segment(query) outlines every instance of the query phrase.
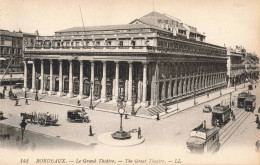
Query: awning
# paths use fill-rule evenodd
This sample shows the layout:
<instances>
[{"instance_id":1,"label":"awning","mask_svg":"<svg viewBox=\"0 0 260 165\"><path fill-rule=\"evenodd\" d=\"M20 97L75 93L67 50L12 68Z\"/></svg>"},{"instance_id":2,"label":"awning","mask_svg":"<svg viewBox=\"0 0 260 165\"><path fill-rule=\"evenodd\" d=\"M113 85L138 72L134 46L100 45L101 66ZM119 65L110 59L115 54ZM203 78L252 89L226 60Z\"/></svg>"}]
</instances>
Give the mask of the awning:
<instances>
[{"instance_id":1,"label":"awning","mask_svg":"<svg viewBox=\"0 0 260 165\"><path fill-rule=\"evenodd\" d=\"M7 58L1 57L0 56L0 61L5 61L6 59Z\"/></svg>"}]
</instances>

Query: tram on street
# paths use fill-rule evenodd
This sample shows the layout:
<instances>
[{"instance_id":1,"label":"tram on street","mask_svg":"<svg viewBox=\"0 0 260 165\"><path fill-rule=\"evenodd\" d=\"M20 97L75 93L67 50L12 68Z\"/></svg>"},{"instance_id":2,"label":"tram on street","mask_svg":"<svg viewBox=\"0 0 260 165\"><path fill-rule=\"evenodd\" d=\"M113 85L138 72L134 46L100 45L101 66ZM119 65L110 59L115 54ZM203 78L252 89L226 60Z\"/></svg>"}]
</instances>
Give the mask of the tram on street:
<instances>
[{"instance_id":1,"label":"tram on street","mask_svg":"<svg viewBox=\"0 0 260 165\"><path fill-rule=\"evenodd\" d=\"M249 95L249 96L245 98L244 103L245 111L253 112L256 106L256 96L254 95Z\"/></svg>"},{"instance_id":2,"label":"tram on street","mask_svg":"<svg viewBox=\"0 0 260 165\"><path fill-rule=\"evenodd\" d=\"M213 153L218 151L220 147L219 138L219 130L221 130L217 127L211 128L212 129L206 128L206 122L205 120L202 124L195 128L191 131L190 136L186 142L187 146L187 147L191 153Z\"/></svg>"},{"instance_id":3,"label":"tram on street","mask_svg":"<svg viewBox=\"0 0 260 165\"><path fill-rule=\"evenodd\" d=\"M218 104L214 106L212 112L212 118L211 122L212 126L222 127L224 125L230 120L231 109L229 105L222 105Z\"/></svg>"},{"instance_id":4,"label":"tram on street","mask_svg":"<svg viewBox=\"0 0 260 165\"><path fill-rule=\"evenodd\" d=\"M245 99L249 94L246 92L242 92L238 94L237 101L237 107L240 108L244 108L244 103Z\"/></svg>"}]
</instances>

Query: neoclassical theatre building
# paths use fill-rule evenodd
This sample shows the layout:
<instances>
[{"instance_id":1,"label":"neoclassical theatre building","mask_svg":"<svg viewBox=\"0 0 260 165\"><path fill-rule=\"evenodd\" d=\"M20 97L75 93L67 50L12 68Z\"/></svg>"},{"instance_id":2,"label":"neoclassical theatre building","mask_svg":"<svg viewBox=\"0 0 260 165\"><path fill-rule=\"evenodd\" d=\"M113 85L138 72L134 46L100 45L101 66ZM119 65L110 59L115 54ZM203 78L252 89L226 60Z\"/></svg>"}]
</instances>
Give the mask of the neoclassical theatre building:
<instances>
[{"instance_id":1,"label":"neoclassical theatre building","mask_svg":"<svg viewBox=\"0 0 260 165\"><path fill-rule=\"evenodd\" d=\"M32 47L27 47L24 53L24 90L34 92L45 93L51 95L86 98L92 95L94 99L100 99L101 102L116 102L120 98L124 99L128 105L135 104L139 104L144 107L174 102L177 99L183 99L222 88L226 86L227 60L227 51L225 47L213 45L205 42L205 34L198 32L196 28L186 24L175 18L166 14L161 14L157 12L152 12L127 24L103 26L75 27L55 32L54 36L38 36L36 45Z\"/></svg>"}]
</instances>

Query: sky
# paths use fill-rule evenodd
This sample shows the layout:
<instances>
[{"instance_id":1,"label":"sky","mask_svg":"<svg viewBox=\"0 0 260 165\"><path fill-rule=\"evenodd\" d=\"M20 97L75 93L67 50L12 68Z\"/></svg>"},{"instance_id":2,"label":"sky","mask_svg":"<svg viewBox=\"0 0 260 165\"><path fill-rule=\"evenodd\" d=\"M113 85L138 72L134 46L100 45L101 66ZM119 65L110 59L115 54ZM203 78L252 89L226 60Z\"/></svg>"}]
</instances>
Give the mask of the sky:
<instances>
[{"instance_id":1,"label":"sky","mask_svg":"<svg viewBox=\"0 0 260 165\"><path fill-rule=\"evenodd\" d=\"M82 26L82 22L79 5L81 8L85 26L127 24L133 20L143 16L154 10L160 13L166 13L181 20L185 23L195 27L201 32L205 32L206 36L206 42L222 46L233 47L234 49L236 45L242 45L248 52L252 52L260 55L260 0L0 0L0 29L13 30L17 31L20 29L24 32L34 33L38 28L40 35L54 35L54 32L60 30L76 26Z\"/></svg>"}]
</instances>

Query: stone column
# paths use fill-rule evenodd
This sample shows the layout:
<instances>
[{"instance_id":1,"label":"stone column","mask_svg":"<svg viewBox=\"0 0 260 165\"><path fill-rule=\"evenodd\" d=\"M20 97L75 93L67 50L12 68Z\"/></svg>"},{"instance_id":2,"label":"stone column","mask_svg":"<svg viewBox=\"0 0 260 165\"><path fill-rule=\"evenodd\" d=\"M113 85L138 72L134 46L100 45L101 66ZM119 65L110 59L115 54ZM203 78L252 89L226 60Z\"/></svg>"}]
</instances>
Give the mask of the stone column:
<instances>
[{"instance_id":1,"label":"stone column","mask_svg":"<svg viewBox=\"0 0 260 165\"><path fill-rule=\"evenodd\" d=\"M72 97L74 96L73 91L73 72L72 68L73 70L73 65L72 60L69 60L70 65L69 66L69 94L68 92L67 97L71 98Z\"/></svg>"},{"instance_id":2,"label":"stone column","mask_svg":"<svg viewBox=\"0 0 260 165\"><path fill-rule=\"evenodd\" d=\"M132 105L132 82L133 84L132 79L133 74L132 71L132 62L129 62L129 74L128 89L128 96L127 105Z\"/></svg>"},{"instance_id":3,"label":"stone column","mask_svg":"<svg viewBox=\"0 0 260 165\"><path fill-rule=\"evenodd\" d=\"M168 98L172 98L172 91L171 93L172 87L172 76L170 72L170 78L168 79L170 79L168 87Z\"/></svg>"},{"instance_id":4,"label":"stone column","mask_svg":"<svg viewBox=\"0 0 260 165\"><path fill-rule=\"evenodd\" d=\"M41 60L41 81L39 93L41 93L41 94L45 93L44 86L44 62L45 61Z\"/></svg>"},{"instance_id":5,"label":"stone column","mask_svg":"<svg viewBox=\"0 0 260 165\"><path fill-rule=\"evenodd\" d=\"M63 96L63 81L62 66L62 60L60 60L59 63L59 93L58 91L57 96L61 96L59 97Z\"/></svg>"},{"instance_id":6,"label":"stone column","mask_svg":"<svg viewBox=\"0 0 260 165\"><path fill-rule=\"evenodd\" d=\"M50 88L48 92L49 95L52 95L56 93L53 91L53 62L54 61L50 60Z\"/></svg>"},{"instance_id":7,"label":"stone column","mask_svg":"<svg viewBox=\"0 0 260 165\"><path fill-rule=\"evenodd\" d=\"M27 61L22 62L24 63L24 85L23 92L28 91L27 82L27 73L28 75L27 70Z\"/></svg>"},{"instance_id":8,"label":"stone column","mask_svg":"<svg viewBox=\"0 0 260 165\"><path fill-rule=\"evenodd\" d=\"M102 83L101 98L101 102L103 103L107 101L106 90L106 61L102 61L103 65L103 74Z\"/></svg>"},{"instance_id":9,"label":"stone column","mask_svg":"<svg viewBox=\"0 0 260 165\"><path fill-rule=\"evenodd\" d=\"M165 73L162 73L163 81L162 89L160 90L162 90L161 93L161 101L162 99L165 103L166 99L166 77ZM162 69L163 72L165 72L165 69Z\"/></svg>"},{"instance_id":10,"label":"stone column","mask_svg":"<svg viewBox=\"0 0 260 165\"><path fill-rule=\"evenodd\" d=\"M35 88L36 82L35 83L36 78L35 67L35 61L32 61L32 89L30 91L33 93L37 92L36 91L36 86Z\"/></svg>"},{"instance_id":11,"label":"stone column","mask_svg":"<svg viewBox=\"0 0 260 165\"><path fill-rule=\"evenodd\" d=\"M178 92L178 96L181 95L182 95L182 79L180 79L179 82Z\"/></svg>"},{"instance_id":12,"label":"stone column","mask_svg":"<svg viewBox=\"0 0 260 165\"><path fill-rule=\"evenodd\" d=\"M80 64L80 74L79 78L80 76L79 83L79 93L78 98L81 99L85 98L85 96L83 94L83 61L80 60L79 62Z\"/></svg>"},{"instance_id":13,"label":"stone column","mask_svg":"<svg viewBox=\"0 0 260 165\"><path fill-rule=\"evenodd\" d=\"M93 83L92 94L92 100L94 97L93 98L94 95L94 83L95 73L94 68L95 70L95 65L94 61L90 61L91 63L91 77L90 84L92 82Z\"/></svg>"},{"instance_id":14,"label":"stone column","mask_svg":"<svg viewBox=\"0 0 260 165\"><path fill-rule=\"evenodd\" d=\"M143 86L142 99L141 106L146 107L148 106L147 97L147 63L143 63Z\"/></svg>"},{"instance_id":15,"label":"stone column","mask_svg":"<svg viewBox=\"0 0 260 165\"><path fill-rule=\"evenodd\" d=\"M175 69L175 77L173 91L173 96L175 97L177 93L177 80L178 82L177 78L177 74L178 68L176 64Z\"/></svg>"},{"instance_id":16,"label":"stone column","mask_svg":"<svg viewBox=\"0 0 260 165\"><path fill-rule=\"evenodd\" d=\"M116 69L115 72L115 82L114 89L115 87L114 92L114 96L113 101L116 102L117 102L119 90L119 63L117 60L115 63L116 68L114 69Z\"/></svg>"}]
</instances>

